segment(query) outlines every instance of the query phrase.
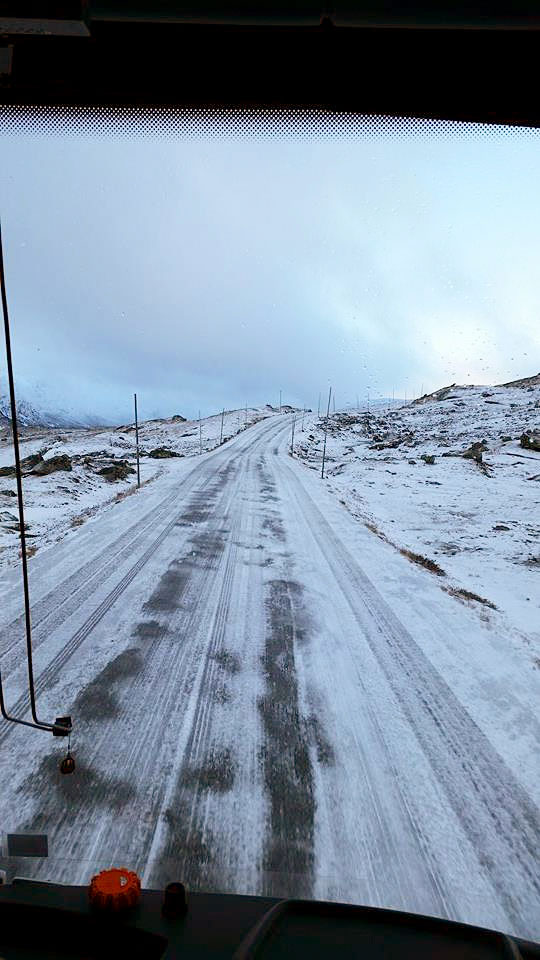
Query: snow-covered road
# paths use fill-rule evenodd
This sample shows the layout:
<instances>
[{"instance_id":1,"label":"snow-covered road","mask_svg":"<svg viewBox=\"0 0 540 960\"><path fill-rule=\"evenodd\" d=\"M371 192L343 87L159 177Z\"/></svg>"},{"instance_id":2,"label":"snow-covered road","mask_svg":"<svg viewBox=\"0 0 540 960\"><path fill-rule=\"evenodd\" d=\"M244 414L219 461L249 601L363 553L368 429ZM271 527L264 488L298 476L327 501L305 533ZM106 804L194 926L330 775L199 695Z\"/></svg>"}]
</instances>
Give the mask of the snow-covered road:
<instances>
[{"instance_id":1,"label":"snow-covered road","mask_svg":"<svg viewBox=\"0 0 540 960\"><path fill-rule=\"evenodd\" d=\"M112 864L136 869L152 888L179 877L195 888L339 899L439 915L540 939L538 721L539 682L498 628L444 593L426 571L415 567L355 521L312 472L289 456L290 417L273 415L201 458L172 461L165 475L30 561L38 710L44 720L71 713L76 774L62 778L57 768L66 742L0 722L0 754L3 778L0 807L5 832L47 832L50 861L2 861L10 872L85 884L96 870ZM28 709L19 571L6 573L0 651L8 707L18 716Z\"/></svg>"}]
</instances>

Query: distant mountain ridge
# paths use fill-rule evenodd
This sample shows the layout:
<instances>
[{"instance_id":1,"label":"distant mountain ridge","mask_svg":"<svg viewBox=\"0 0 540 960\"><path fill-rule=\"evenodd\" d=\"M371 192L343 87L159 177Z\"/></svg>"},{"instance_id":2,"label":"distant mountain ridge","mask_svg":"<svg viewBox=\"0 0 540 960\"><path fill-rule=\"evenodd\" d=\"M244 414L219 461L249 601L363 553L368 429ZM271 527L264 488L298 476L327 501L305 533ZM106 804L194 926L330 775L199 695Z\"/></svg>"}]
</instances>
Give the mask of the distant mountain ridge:
<instances>
[{"instance_id":1,"label":"distant mountain ridge","mask_svg":"<svg viewBox=\"0 0 540 960\"><path fill-rule=\"evenodd\" d=\"M43 409L23 398L17 401L17 418L20 425L25 426L53 427L66 428L70 427L109 426L110 424L107 420L91 415L79 415L61 409L54 411ZM9 424L11 420L11 413L9 397L3 393L0 397L0 424Z\"/></svg>"}]
</instances>

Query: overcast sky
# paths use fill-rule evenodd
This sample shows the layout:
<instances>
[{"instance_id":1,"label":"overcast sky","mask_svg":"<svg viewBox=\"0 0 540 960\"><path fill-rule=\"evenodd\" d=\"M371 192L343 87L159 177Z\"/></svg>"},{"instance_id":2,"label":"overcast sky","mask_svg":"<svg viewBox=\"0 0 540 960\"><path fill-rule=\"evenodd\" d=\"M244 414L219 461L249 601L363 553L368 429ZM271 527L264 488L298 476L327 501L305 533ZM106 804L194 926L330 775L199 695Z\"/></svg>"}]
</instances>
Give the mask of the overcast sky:
<instances>
[{"instance_id":1,"label":"overcast sky","mask_svg":"<svg viewBox=\"0 0 540 960\"><path fill-rule=\"evenodd\" d=\"M280 401L317 406L318 393L334 385L338 406L379 395L411 396L453 382L492 383L538 372L540 364L540 138L521 139L507 133L500 138L408 141L288 142L152 141L1 136L0 205L16 374L22 391L41 391L62 406L119 420L129 418L133 391L139 392L141 416L210 413L220 408ZM0 371L5 392L5 360Z\"/></svg>"}]
</instances>

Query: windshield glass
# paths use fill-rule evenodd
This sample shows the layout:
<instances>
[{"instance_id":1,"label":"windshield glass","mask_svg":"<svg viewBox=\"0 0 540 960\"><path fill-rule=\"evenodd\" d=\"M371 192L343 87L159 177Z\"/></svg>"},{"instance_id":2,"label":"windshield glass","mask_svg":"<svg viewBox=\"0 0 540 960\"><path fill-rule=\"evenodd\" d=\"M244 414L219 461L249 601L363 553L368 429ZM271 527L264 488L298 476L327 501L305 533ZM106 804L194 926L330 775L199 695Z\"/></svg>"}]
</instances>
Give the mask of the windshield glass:
<instances>
[{"instance_id":1,"label":"windshield glass","mask_svg":"<svg viewBox=\"0 0 540 960\"><path fill-rule=\"evenodd\" d=\"M2 237L20 432L36 699L40 721L72 716L72 741L0 719L2 866L7 874L86 884L97 870L114 865L136 870L147 888L182 879L192 889L338 900L441 916L540 940L538 864L540 649L540 194L540 143L537 131L369 118L224 114L4 110L0 122ZM31 720L22 586L20 527L4 352L0 376L0 664L6 708L14 716ZM47 846L26 857L16 835L47 835ZM59 771L68 748L76 764L72 774Z\"/></svg>"}]
</instances>

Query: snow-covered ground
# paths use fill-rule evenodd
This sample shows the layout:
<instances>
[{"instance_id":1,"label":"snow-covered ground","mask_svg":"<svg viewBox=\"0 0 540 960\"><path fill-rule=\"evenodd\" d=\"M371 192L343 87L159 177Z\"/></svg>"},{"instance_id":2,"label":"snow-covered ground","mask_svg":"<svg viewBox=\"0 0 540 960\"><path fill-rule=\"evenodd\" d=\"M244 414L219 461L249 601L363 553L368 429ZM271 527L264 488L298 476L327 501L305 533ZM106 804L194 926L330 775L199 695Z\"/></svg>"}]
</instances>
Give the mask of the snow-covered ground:
<instances>
[{"instance_id":1,"label":"snow-covered ground","mask_svg":"<svg viewBox=\"0 0 540 960\"><path fill-rule=\"evenodd\" d=\"M330 416L327 437L325 482L347 508L377 536L416 556L411 562L431 561L435 566L432 575L443 590L450 590L461 602L470 604L486 622L503 615L510 626L520 633L533 658L539 657L540 619L540 453L520 446L522 432L540 429L540 376L524 387L456 387L408 404L397 403L375 412L339 412ZM295 456L320 474L324 439L324 421L312 415L306 417L304 432L295 432ZM481 463L459 456L475 442L486 441ZM421 459L434 456L433 464Z\"/></svg>"},{"instance_id":2,"label":"snow-covered ground","mask_svg":"<svg viewBox=\"0 0 540 960\"><path fill-rule=\"evenodd\" d=\"M32 861L0 856L0 866L10 874L86 884L98 869L119 865L137 870L145 886L157 889L178 877L196 889L335 899L443 916L539 940L538 837L540 833L539 725L540 673L520 632L507 627L510 614L452 596L439 588L444 579L413 562L354 517L336 495L339 474L325 481L289 451L293 416L271 416L204 455L172 459L141 495L126 497L30 559L34 662L38 711L43 719L72 715L75 774L64 778L57 768L67 745L41 732L0 721L0 756L3 779L0 810L3 831L48 834L50 858ZM0 657L7 705L16 717L29 716L20 570L2 570ZM365 476L386 478L384 463L351 462ZM466 479L466 467L487 486L491 481L476 464L455 460ZM439 467L406 464L429 478ZM337 436L329 443L334 459L344 448ZM398 415L421 422L413 407Z\"/></svg>"},{"instance_id":3,"label":"snow-covered ground","mask_svg":"<svg viewBox=\"0 0 540 960\"><path fill-rule=\"evenodd\" d=\"M58 470L43 476L26 473L23 482L27 546L29 555L69 535L104 509L109 508L135 491L137 486L136 467L135 426L131 424L114 428L63 429L44 427L21 427L21 459L40 452L46 461L64 455L70 457L72 470ZM139 427L140 469L141 484L147 484L170 469L171 459L153 459L148 453L163 446L183 457L193 457L216 447L221 441L222 419L221 413L198 421L175 419L145 421ZM16 563L20 555L18 514L15 476L0 476L0 567ZM248 408L241 410L225 411L223 419L223 442L262 418L272 414L272 408ZM10 424L0 425L0 468L13 465L14 459ZM127 464L133 470L125 478L111 481L99 474L99 470L119 461Z\"/></svg>"}]
</instances>

